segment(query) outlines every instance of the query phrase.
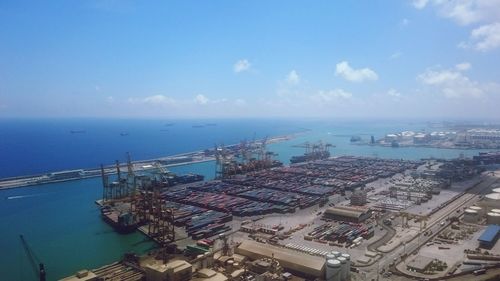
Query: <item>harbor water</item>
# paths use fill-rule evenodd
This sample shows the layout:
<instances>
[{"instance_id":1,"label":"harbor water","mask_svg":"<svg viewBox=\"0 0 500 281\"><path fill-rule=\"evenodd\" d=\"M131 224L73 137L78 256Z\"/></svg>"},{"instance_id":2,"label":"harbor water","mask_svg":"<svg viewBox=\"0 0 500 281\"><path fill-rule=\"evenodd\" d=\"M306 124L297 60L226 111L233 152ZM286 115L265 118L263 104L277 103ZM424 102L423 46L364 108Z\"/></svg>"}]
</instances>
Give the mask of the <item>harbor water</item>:
<instances>
[{"instance_id":1,"label":"harbor water","mask_svg":"<svg viewBox=\"0 0 500 281\"><path fill-rule=\"evenodd\" d=\"M174 121L153 120L47 120L0 120L0 177L8 177L49 172L65 169L96 167L102 162L111 163L116 159L123 161L126 152L131 152L135 160L146 159L211 148L217 143L232 144L244 139L299 133L296 137L288 141L270 144L268 149L279 154L278 158L286 164L293 155L303 154L304 149L293 145L321 140L336 145L331 151L333 155L361 155L391 158L417 159L430 157L443 158L455 158L462 153L466 156L476 155L478 150L465 150L422 148L398 148L357 145L350 144L351 135L359 135L368 140L372 134L377 138L391 132L428 129L425 123L387 123L376 125L370 122L335 122L331 120L314 121L280 120L185 120ZM19 234L23 234L38 258L46 264L48 280L54 280L73 273L82 268L95 268L119 259L125 252L145 253L154 246L140 234L119 235L101 220L98 208L94 203L102 194L101 178L87 179L20 188L0 190L0 230L2 234L0 241L0 269L3 281L36 280L33 270L19 239ZM215 166L214 161L171 167L172 171L181 174L192 172L203 174L208 179L213 178Z\"/></svg>"}]
</instances>

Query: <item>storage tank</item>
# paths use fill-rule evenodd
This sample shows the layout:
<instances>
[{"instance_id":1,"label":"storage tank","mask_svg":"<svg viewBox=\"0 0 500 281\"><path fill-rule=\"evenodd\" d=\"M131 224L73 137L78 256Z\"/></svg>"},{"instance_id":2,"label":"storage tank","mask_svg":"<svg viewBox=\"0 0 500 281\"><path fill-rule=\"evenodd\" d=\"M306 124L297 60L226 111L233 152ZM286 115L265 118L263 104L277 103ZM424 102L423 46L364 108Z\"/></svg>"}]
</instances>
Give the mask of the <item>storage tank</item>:
<instances>
[{"instance_id":1,"label":"storage tank","mask_svg":"<svg viewBox=\"0 0 500 281\"><path fill-rule=\"evenodd\" d=\"M484 209L478 206L473 206L469 207L469 209L477 211L477 212L479 216L483 216L484 214Z\"/></svg>"},{"instance_id":2,"label":"storage tank","mask_svg":"<svg viewBox=\"0 0 500 281\"><path fill-rule=\"evenodd\" d=\"M464 222L473 223L478 221L479 216L477 211L472 209L466 209L464 213L464 219L463 217Z\"/></svg>"},{"instance_id":3,"label":"storage tank","mask_svg":"<svg viewBox=\"0 0 500 281\"><path fill-rule=\"evenodd\" d=\"M346 275L344 280L349 280L350 272L350 268L351 262L350 260L351 256L349 254L345 253L344 253L340 256L346 259Z\"/></svg>"},{"instance_id":4,"label":"storage tank","mask_svg":"<svg viewBox=\"0 0 500 281\"><path fill-rule=\"evenodd\" d=\"M483 205L488 207L488 209L492 209L500 208L500 193L490 193L485 196L483 201L482 202Z\"/></svg>"},{"instance_id":5,"label":"storage tank","mask_svg":"<svg viewBox=\"0 0 500 281\"><path fill-rule=\"evenodd\" d=\"M487 223L490 224L495 224L500 225L500 213L496 213L490 212L487 215Z\"/></svg>"},{"instance_id":6,"label":"storage tank","mask_svg":"<svg viewBox=\"0 0 500 281\"><path fill-rule=\"evenodd\" d=\"M326 276L326 281L341 281L341 263L339 260L333 259L327 261Z\"/></svg>"},{"instance_id":7,"label":"storage tank","mask_svg":"<svg viewBox=\"0 0 500 281\"><path fill-rule=\"evenodd\" d=\"M227 272L231 273L233 270L233 268L234 260L229 260L228 262L227 260L226 271Z\"/></svg>"},{"instance_id":8,"label":"storage tank","mask_svg":"<svg viewBox=\"0 0 500 281\"><path fill-rule=\"evenodd\" d=\"M336 251L332 251L331 254L332 254L336 257L338 257L342 254L340 252Z\"/></svg>"},{"instance_id":9,"label":"storage tank","mask_svg":"<svg viewBox=\"0 0 500 281\"><path fill-rule=\"evenodd\" d=\"M347 261L344 257L340 256L336 259L341 263L341 269L340 280L344 281L345 279L346 281L347 273Z\"/></svg>"},{"instance_id":10,"label":"storage tank","mask_svg":"<svg viewBox=\"0 0 500 281\"><path fill-rule=\"evenodd\" d=\"M330 253L329 253L325 256L326 260L326 261L331 260L336 258L336 256Z\"/></svg>"}]
</instances>

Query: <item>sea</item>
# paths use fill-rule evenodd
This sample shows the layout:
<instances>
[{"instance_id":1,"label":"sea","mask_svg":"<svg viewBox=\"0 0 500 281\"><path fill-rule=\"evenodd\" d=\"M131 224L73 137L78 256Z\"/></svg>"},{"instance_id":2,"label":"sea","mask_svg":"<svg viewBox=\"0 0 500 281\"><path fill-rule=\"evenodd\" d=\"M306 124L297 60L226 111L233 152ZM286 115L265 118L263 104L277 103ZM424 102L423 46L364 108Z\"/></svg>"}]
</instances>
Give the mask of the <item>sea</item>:
<instances>
[{"instance_id":1,"label":"sea","mask_svg":"<svg viewBox=\"0 0 500 281\"><path fill-rule=\"evenodd\" d=\"M269 150L277 153L277 158L287 164L291 156L303 154L304 149L299 146L306 142L321 141L335 145L331 150L332 155L354 155L401 159L442 158L452 158L476 155L480 150L439 149L433 148L394 148L351 144L350 139L354 134L368 141L372 135L378 139L386 134L408 130L419 131L440 131L434 124L423 121L409 121L310 119L150 119L0 119L0 178L49 173L54 171L97 167L101 164L112 164L115 160L124 161L127 152L131 154L133 160L149 159L212 148L217 144L233 144L243 141L285 135L294 135L290 140L267 145ZM139 233L124 235L117 234L100 219L98 206L94 203L103 194L100 177L11 189L0 190L0 272L1 280L11 281L36 280L37 262L44 262L47 273L47 280L56 280L82 269L92 269L114 262L128 252L143 254L154 248L154 244ZM170 167L171 171L180 174L193 172L202 174L209 180L215 176L215 163L213 161ZM30 250L24 247L19 238L22 233Z\"/></svg>"}]
</instances>

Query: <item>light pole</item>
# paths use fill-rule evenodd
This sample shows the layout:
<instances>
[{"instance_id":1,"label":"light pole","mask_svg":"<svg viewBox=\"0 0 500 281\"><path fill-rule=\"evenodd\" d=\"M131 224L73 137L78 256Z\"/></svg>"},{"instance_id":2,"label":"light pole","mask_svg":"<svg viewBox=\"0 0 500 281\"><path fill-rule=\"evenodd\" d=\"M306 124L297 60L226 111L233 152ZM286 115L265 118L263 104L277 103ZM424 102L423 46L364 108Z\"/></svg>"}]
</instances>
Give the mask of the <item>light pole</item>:
<instances>
[{"instance_id":1,"label":"light pole","mask_svg":"<svg viewBox=\"0 0 500 281\"><path fill-rule=\"evenodd\" d=\"M380 273L380 262L381 258L380 257L377 261L377 281L379 281Z\"/></svg>"}]
</instances>

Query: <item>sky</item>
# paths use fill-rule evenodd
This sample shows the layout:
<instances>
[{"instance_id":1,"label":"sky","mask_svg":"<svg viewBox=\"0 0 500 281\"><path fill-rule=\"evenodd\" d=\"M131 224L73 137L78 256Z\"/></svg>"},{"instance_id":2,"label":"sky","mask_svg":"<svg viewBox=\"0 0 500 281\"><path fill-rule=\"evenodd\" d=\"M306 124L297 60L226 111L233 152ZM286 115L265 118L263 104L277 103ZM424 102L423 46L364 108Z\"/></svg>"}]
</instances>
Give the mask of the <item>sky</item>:
<instances>
[{"instance_id":1,"label":"sky","mask_svg":"<svg viewBox=\"0 0 500 281\"><path fill-rule=\"evenodd\" d=\"M293 1L197 1L63 0L41 1L1 0L0 5L0 118L23 117L203 118L280 117L395 118L485 119L500 120L500 0L447 0Z\"/></svg>"}]
</instances>

